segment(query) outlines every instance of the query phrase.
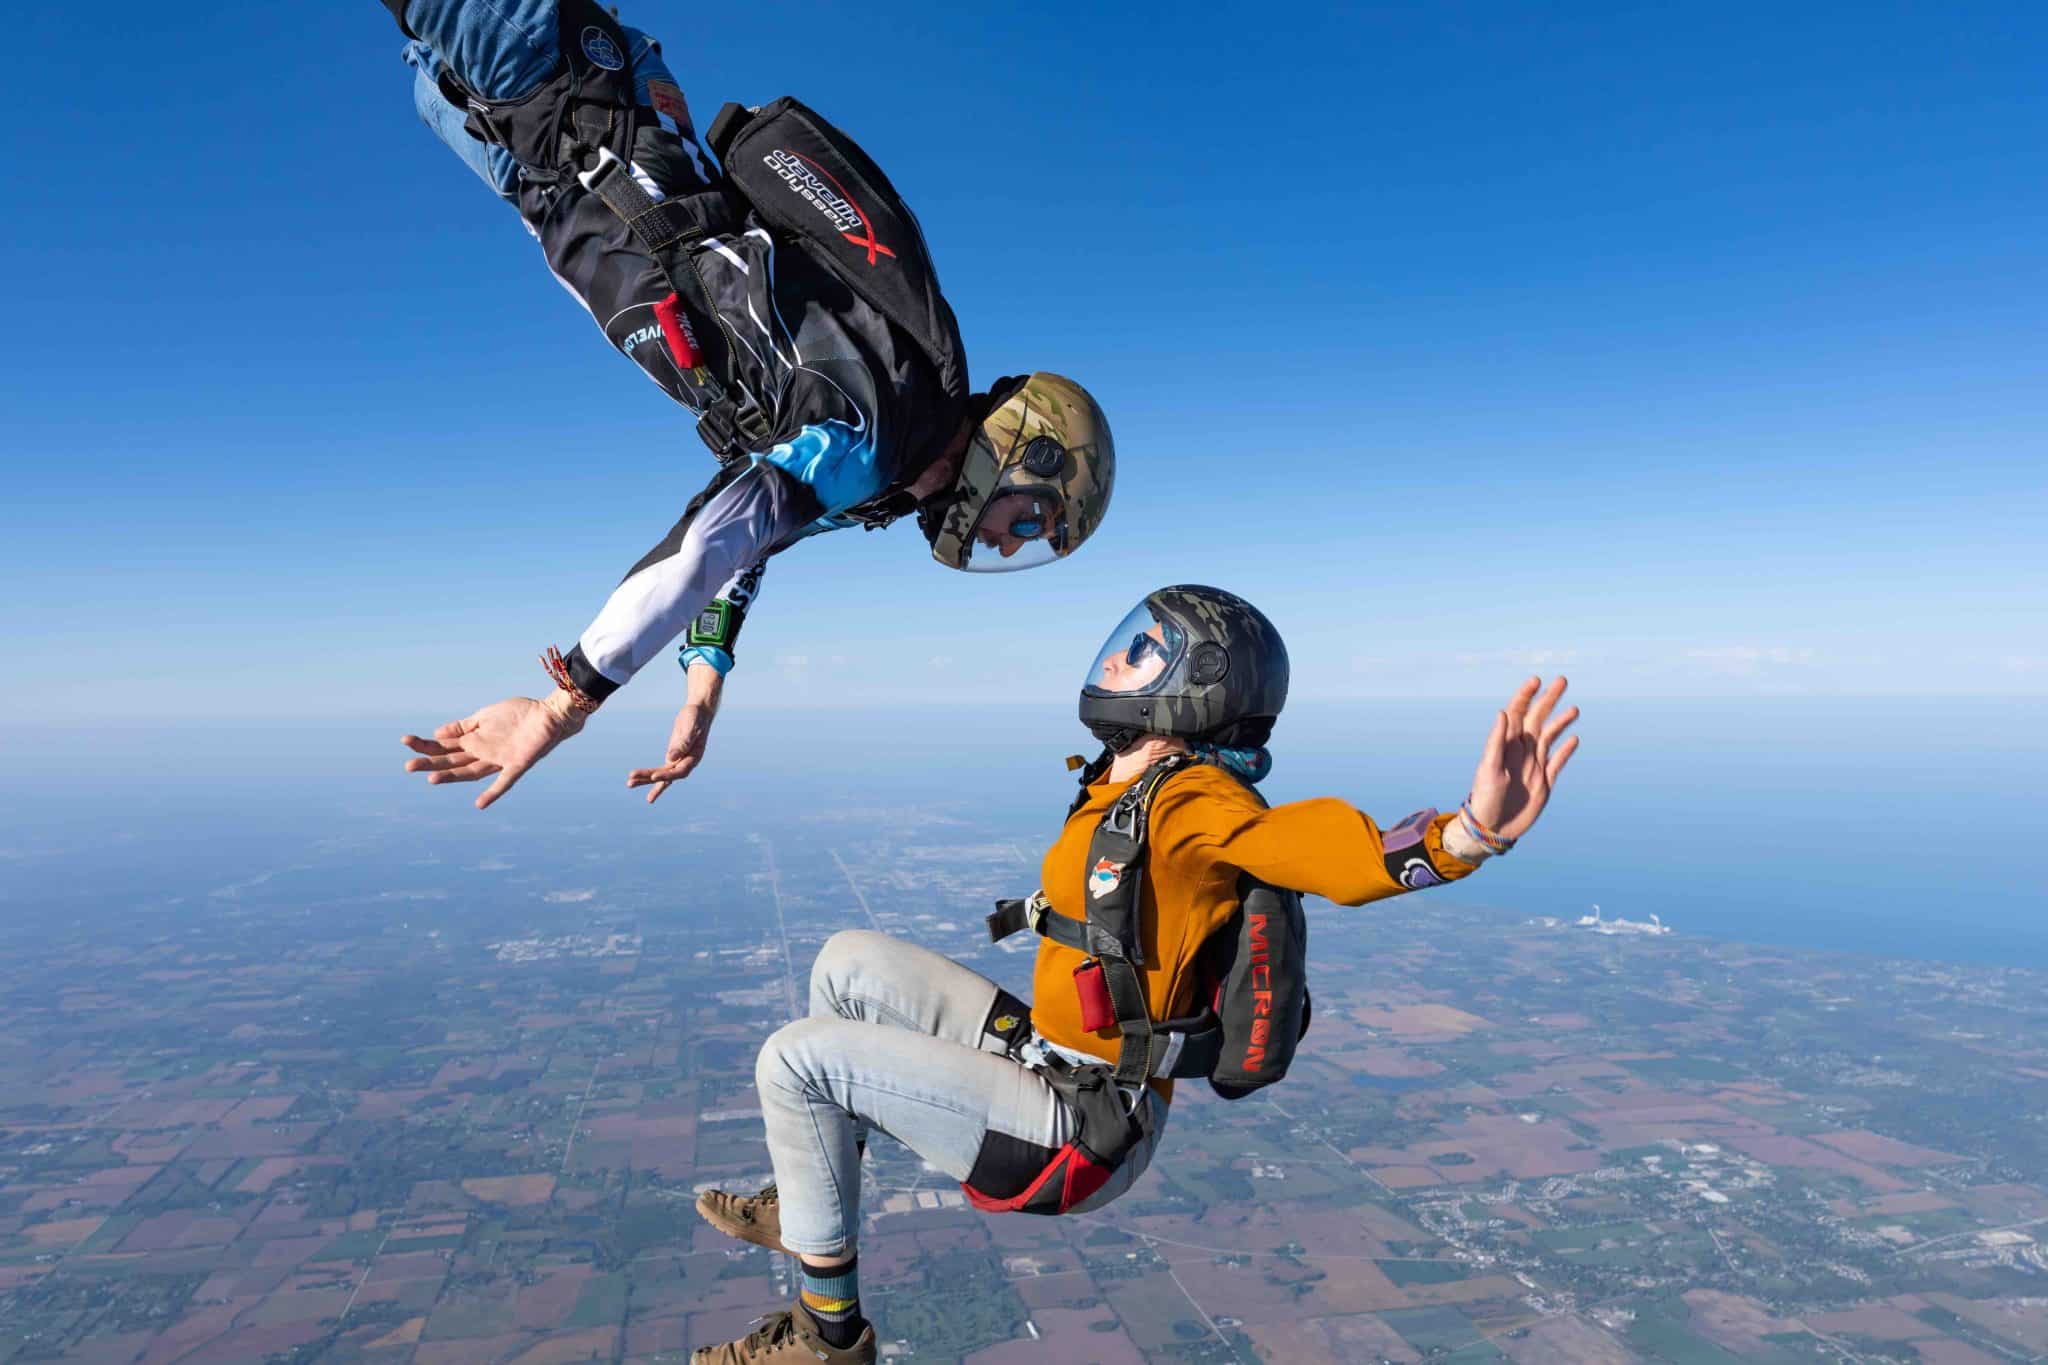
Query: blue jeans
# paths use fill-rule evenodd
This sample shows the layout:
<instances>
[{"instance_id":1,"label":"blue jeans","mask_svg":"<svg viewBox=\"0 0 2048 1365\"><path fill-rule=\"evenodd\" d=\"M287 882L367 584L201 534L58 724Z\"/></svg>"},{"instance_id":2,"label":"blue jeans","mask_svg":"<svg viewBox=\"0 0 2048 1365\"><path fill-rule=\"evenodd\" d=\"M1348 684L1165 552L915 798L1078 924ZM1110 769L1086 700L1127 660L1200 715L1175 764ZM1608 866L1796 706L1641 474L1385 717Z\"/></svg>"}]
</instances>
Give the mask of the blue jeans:
<instances>
[{"instance_id":1,"label":"blue jeans","mask_svg":"<svg viewBox=\"0 0 2048 1365\"><path fill-rule=\"evenodd\" d=\"M757 1060L756 1081L779 1195L782 1244L793 1253L830 1256L854 1249L861 1223L859 1144L872 1129L886 1132L954 1181L967 1180L990 1131L1054 1149L1074 1136L1075 1118L1040 1074L1007 1057L1000 1045L982 1032L998 990L994 982L930 950L868 931L847 930L828 939L812 968L808 1017L780 1028L765 1044ZM1102 1189L1075 1207L1077 1212L1097 1208L1124 1193L1147 1168L1165 1126L1166 1106L1149 1086L1142 1100L1153 1108L1153 1129Z\"/></svg>"},{"instance_id":2,"label":"blue jeans","mask_svg":"<svg viewBox=\"0 0 2048 1365\"><path fill-rule=\"evenodd\" d=\"M420 117L501 199L517 204L518 165L506 149L472 138L464 128L466 113L445 99L437 83L444 66L484 100L516 99L536 89L554 70L560 57L557 0L409 0L406 22L420 40L407 43L402 58L415 69L413 98ZM649 81L678 85L661 56L658 44L642 31L624 25L639 103L652 105ZM663 109L660 116L670 130L678 133L702 163L692 130Z\"/></svg>"}]
</instances>

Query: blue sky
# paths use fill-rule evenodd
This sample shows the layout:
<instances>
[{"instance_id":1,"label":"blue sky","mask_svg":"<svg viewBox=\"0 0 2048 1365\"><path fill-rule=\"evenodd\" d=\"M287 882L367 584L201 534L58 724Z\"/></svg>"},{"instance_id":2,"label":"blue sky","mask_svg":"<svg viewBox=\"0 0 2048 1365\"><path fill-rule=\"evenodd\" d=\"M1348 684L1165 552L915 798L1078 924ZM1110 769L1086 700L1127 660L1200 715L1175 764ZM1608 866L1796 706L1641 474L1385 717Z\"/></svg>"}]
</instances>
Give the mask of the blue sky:
<instances>
[{"instance_id":1,"label":"blue sky","mask_svg":"<svg viewBox=\"0 0 2048 1365\"><path fill-rule=\"evenodd\" d=\"M1050 367L1088 382L1112 415L1123 465L1102 536L1066 565L994 580L946 573L909 529L812 541L774 564L731 693L751 705L1069 694L1105 630L1150 586L1190 579L1231 587L1265 606L1289 636L1299 697L1496 695L1526 668L1569 668L1582 695L2048 694L2048 98L2038 77L2048 18L2040 5L1401 5L1325 9L777 4L692 11L645 1L624 16L659 35L702 123L725 101L798 93L863 139L920 211L979 377ZM10 711L58 718L405 713L424 725L543 682L534 653L573 640L618 577L666 527L712 466L679 412L606 347L516 223L415 120L389 18L363 0L266 12L136 5L32 8L16 20L11 156L0 418L9 492L0 511ZM657 663L620 701L667 709L681 683Z\"/></svg>"}]
</instances>

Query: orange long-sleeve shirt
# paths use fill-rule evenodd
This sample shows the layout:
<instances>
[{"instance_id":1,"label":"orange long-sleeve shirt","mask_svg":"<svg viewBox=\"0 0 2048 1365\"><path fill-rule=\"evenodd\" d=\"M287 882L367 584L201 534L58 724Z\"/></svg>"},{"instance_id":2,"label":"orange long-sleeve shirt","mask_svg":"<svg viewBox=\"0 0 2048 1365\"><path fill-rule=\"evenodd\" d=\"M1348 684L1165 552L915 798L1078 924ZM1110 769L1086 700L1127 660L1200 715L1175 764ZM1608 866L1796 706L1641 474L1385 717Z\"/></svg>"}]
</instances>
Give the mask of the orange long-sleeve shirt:
<instances>
[{"instance_id":1,"label":"orange long-sleeve shirt","mask_svg":"<svg viewBox=\"0 0 2048 1365\"><path fill-rule=\"evenodd\" d=\"M1153 1019L1196 1014L1198 950L1236 909L1239 873L1352 906L1405 892L1384 867L1382 836L1372 819L1340 799L1319 798L1268 808L1235 778L1211 764L1200 764L1170 778L1153 798L1141 902L1142 977ZM1034 969L1033 1025L1041 1037L1115 1062L1122 1040L1114 1028L1086 1033L1072 976L1086 956L1043 938ZM1054 913L1085 921L1087 854L1092 836L1110 805L1131 783L1100 781L1089 788L1086 803L1071 816L1042 862L1042 888ZM1424 844L1433 867L1446 881L1461 878L1475 869L1444 850L1440 839L1449 814L1431 823ZM1171 1097L1171 1082L1154 1081L1162 1096Z\"/></svg>"}]
</instances>

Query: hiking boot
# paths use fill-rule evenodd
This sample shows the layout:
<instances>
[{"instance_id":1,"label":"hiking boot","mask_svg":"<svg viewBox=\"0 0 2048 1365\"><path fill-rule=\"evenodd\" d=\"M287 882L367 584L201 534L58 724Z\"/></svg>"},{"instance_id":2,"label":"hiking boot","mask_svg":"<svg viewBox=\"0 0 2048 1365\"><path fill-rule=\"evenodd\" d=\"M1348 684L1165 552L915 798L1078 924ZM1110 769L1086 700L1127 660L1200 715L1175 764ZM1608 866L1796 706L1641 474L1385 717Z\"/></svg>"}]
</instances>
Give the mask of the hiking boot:
<instances>
[{"instance_id":1,"label":"hiking boot","mask_svg":"<svg viewBox=\"0 0 2048 1365\"><path fill-rule=\"evenodd\" d=\"M822 1361L829 1365L872 1365L878 1358L873 1324L865 1324L858 1340L850 1347L836 1348L828 1344L818 1330L817 1323L800 1302L766 1319L760 1327L739 1341L698 1349L692 1353L691 1365L813 1365Z\"/></svg>"},{"instance_id":2,"label":"hiking boot","mask_svg":"<svg viewBox=\"0 0 2048 1365\"><path fill-rule=\"evenodd\" d=\"M696 1201L696 1209L707 1222L727 1236L775 1251L790 1254L780 1241L779 1197L776 1185L771 1183L753 1196L742 1196L715 1189L701 1194Z\"/></svg>"}]
</instances>

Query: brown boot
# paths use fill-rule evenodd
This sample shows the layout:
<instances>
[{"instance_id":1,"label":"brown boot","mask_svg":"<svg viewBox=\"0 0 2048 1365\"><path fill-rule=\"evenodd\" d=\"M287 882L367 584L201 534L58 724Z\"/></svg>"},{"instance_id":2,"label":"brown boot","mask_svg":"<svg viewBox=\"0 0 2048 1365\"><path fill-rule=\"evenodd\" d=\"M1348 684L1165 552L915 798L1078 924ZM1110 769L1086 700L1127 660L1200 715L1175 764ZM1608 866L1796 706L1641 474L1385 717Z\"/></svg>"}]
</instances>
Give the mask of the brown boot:
<instances>
[{"instance_id":1,"label":"brown boot","mask_svg":"<svg viewBox=\"0 0 2048 1365\"><path fill-rule=\"evenodd\" d=\"M817 1365L872 1365L878 1358L873 1324L864 1325L861 1336L852 1346L837 1349L828 1344L818 1330L818 1325L800 1301L789 1309L767 1318L760 1327L741 1340L714 1347L701 1348L693 1352L690 1365Z\"/></svg>"},{"instance_id":2,"label":"brown boot","mask_svg":"<svg viewBox=\"0 0 2048 1365\"><path fill-rule=\"evenodd\" d=\"M722 1190L708 1190L697 1198L696 1209L707 1222L727 1236L785 1254L790 1254L780 1241L779 1197L776 1185L771 1183L754 1196L735 1195Z\"/></svg>"}]
</instances>

